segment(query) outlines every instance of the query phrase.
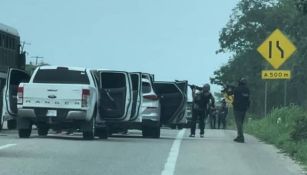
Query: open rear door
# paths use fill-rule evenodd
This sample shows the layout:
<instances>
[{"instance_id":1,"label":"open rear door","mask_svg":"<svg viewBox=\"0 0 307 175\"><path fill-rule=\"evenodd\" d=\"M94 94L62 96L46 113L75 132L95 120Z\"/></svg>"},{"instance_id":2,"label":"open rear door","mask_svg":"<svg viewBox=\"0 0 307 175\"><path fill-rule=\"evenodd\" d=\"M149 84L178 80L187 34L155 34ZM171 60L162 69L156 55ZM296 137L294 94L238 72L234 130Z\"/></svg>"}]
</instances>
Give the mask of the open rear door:
<instances>
[{"instance_id":1,"label":"open rear door","mask_svg":"<svg viewBox=\"0 0 307 175\"><path fill-rule=\"evenodd\" d=\"M175 82L154 82L154 89L160 99L161 109L161 123L167 125L173 124L177 124L178 118L184 107L186 98L183 92L182 91Z\"/></svg>"},{"instance_id":2,"label":"open rear door","mask_svg":"<svg viewBox=\"0 0 307 175\"><path fill-rule=\"evenodd\" d=\"M4 121L11 119L16 116L17 112L17 93L18 87L21 82L28 82L30 79L30 75L23 71L18 69L9 69L7 75L6 83L4 88L3 105L3 110L2 117Z\"/></svg>"},{"instance_id":3,"label":"open rear door","mask_svg":"<svg viewBox=\"0 0 307 175\"><path fill-rule=\"evenodd\" d=\"M142 78L145 78L151 81L152 85L154 83L155 79L155 78L154 74L144 73L142 73Z\"/></svg>"},{"instance_id":4,"label":"open rear door","mask_svg":"<svg viewBox=\"0 0 307 175\"><path fill-rule=\"evenodd\" d=\"M107 121L129 121L131 116L132 104L132 85L129 73L121 71L99 71L99 77L100 105L99 109L100 113L100 116Z\"/></svg>"},{"instance_id":5,"label":"open rear door","mask_svg":"<svg viewBox=\"0 0 307 175\"><path fill-rule=\"evenodd\" d=\"M5 102L5 98L3 98L4 96L4 89L6 82L7 77L7 73L3 72L0 72L0 118L1 116L0 121L0 130L2 129L3 121L4 120L3 117L3 103Z\"/></svg>"},{"instance_id":6,"label":"open rear door","mask_svg":"<svg viewBox=\"0 0 307 175\"><path fill-rule=\"evenodd\" d=\"M137 121L141 122L141 118L139 118L139 114L142 101L142 73L130 73L131 83L132 81L133 99L132 105L131 116L130 121Z\"/></svg>"},{"instance_id":7,"label":"open rear door","mask_svg":"<svg viewBox=\"0 0 307 175\"><path fill-rule=\"evenodd\" d=\"M188 88L188 81L176 81L176 85L180 88L181 91L184 96L184 100L183 100L184 102L182 107L178 115L177 122L177 124L185 124L187 121L185 117L186 117L185 115L187 106L188 96L187 98Z\"/></svg>"}]
</instances>

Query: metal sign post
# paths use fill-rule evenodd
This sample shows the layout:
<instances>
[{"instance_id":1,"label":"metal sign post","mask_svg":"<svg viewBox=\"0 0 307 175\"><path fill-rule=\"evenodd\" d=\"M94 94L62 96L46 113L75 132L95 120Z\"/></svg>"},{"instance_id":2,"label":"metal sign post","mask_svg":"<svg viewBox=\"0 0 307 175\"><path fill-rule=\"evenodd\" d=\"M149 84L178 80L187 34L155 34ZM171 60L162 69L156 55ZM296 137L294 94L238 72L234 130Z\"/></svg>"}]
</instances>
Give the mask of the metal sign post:
<instances>
[{"instance_id":1,"label":"metal sign post","mask_svg":"<svg viewBox=\"0 0 307 175\"><path fill-rule=\"evenodd\" d=\"M293 54L296 50L296 48L294 44L278 29L276 29L258 48L257 50L263 57L268 63L270 63L275 70L263 70L261 74L262 79L265 80L264 99L264 115L267 116L268 102L268 80L274 80L278 79L285 80L284 82L284 96L283 103L285 107L287 104L287 82L286 80L291 79L291 71L289 70L279 70L279 69Z\"/></svg>"},{"instance_id":2,"label":"metal sign post","mask_svg":"<svg viewBox=\"0 0 307 175\"><path fill-rule=\"evenodd\" d=\"M267 99L268 95L268 81L265 81L264 97L264 116L267 117L267 103L268 99L267 101L268 97Z\"/></svg>"},{"instance_id":3,"label":"metal sign post","mask_svg":"<svg viewBox=\"0 0 307 175\"><path fill-rule=\"evenodd\" d=\"M284 106L287 106L287 91L288 87L287 86L288 82L287 84L287 80L285 80L284 83Z\"/></svg>"}]
</instances>

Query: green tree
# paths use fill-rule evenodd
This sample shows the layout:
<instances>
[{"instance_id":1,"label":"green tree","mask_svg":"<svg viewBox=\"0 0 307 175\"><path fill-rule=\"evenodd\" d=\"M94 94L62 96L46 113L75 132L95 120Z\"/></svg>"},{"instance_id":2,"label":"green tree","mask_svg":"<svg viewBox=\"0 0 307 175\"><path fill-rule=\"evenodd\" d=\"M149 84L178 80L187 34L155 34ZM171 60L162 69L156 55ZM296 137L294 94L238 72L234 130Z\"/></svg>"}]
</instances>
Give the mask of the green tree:
<instances>
[{"instance_id":1,"label":"green tree","mask_svg":"<svg viewBox=\"0 0 307 175\"><path fill-rule=\"evenodd\" d=\"M217 84L222 85L232 83L232 84L242 77L247 78L251 89L252 99L251 112L259 114L263 114L264 88L264 82L261 78L261 70L268 69L273 69L268 65L257 51L258 46L277 28L285 32L290 39L298 46L298 51L290 61L281 68L293 70L293 78L290 82L288 91L289 97L289 102L301 105L306 104L306 96L307 92L306 79L307 68L306 59L301 59L307 56L307 22L306 17L298 7L299 1L287 0L241 0L233 10L232 14L228 23L221 31L219 40L221 49L217 52L230 52L234 54L225 66L214 72L214 77L211 78L211 82ZM269 81L269 108L271 108L283 105L283 93L284 81Z\"/></svg>"}]
</instances>

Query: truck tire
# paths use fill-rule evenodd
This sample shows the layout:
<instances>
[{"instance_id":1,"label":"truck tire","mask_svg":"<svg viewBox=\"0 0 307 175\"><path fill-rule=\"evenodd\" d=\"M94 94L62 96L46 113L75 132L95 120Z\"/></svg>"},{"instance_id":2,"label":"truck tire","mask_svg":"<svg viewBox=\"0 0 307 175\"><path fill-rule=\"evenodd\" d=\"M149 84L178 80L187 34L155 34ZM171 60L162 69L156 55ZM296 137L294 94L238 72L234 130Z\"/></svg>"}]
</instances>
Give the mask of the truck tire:
<instances>
[{"instance_id":1,"label":"truck tire","mask_svg":"<svg viewBox=\"0 0 307 175\"><path fill-rule=\"evenodd\" d=\"M18 130L19 138L29 138L31 134L32 130L33 129L20 129Z\"/></svg>"},{"instance_id":2,"label":"truck tire","mask_svg":"<svg viewBox=\"0 0 307 175\"><path fill-rule=\"evenodd\" d=\"M151 133L150 128L145 126L143 126L142 129L142 135L145 139L146 138L150 137Z\"/></svg>"},{"instance_id":3,"label":"truck tire","mask_svg":"<svg viewBox=\"0 0 307 175\"><path fill-rule=\"evenodd\" d=\"M31 121L26 119L20 118L17 115L17 122L18 132L19 138L29 138L31 136L32 128L32 123Z\"/></svg>"},{"instance_id":4,"label":"truck tire","mask_svg":"<svg viewBox=\"0 0 307 175\"><path fill-rule=\"evenodd\" d=\"M170 127L172 129L176 129L177 127L177 125L175 124L171 124Z\"/></svg>"},{"instance_id":5,"label":"truck tire","mask_svg":"<svg viewBox=\"0 0 307 175\"><path fill-rule=\"evenodd\" d=\"M108 134L108 129L106 128L100 128L102 129L97 129L96 132L97 132L97 136L101 139L108 139L109 133Z\"/></svg>"},{"instance_id":6,"label":"truck tire","mask_svg":"<svg viewBox=\"0 0 307 175\"><path fill-rule=\"evenodd\" d=\"M0 118L0 132L3 128L3 124Z\"/></svg>"},{"instance_id":7,"label":"truck tire","mask_svg":"<svg viewBox=\"0 0 307 175\"><path fill-rule=\"evenodd\" d=\"M9 130L13 130L17 128L17 121L14 119L10 120L7 121L7 126Z\"/></svg>"},{"instance_id":8,"label":"truck tire","mask_svg":"<svg viewBox=\"0 0 307 175\"><path fill-rule=\"evenodd\" d=\"M47 124L43 123L39 123L37 127L39 128L37 128L38 130L38 135L41 136L47 136L48 134L49 128Z\"/></svg>"},{"instance_id":9,"label":"truck tire","mask_svg":"<svg viewBox=\"0 0 307 175\"><path fill-rule=\"evenodd\" d=\"M96 121L94 117L88 122L85 122L84 127L85 125L85 130L83 132L83 139L86 140L93 140L95 136L95 121Z\"/></svg>"},{"instance_id":10,"label":"truck tire","mask_svg":"<svg viewBox=\"0 0 307 175\"><path fill-rule=\"evenodd\" d=\"M184 128L184 124L178 124L177 127L178 130L182 130Z\"/></svg>"},{"instance_id":11,"label":"truck tire","mask_svg":"<svg viewBox=\"0 0 307 175\"><path fill-rule=\"evenodd\" d=\"M151 134L152 138L160 138L160 136L161 132L160 127L153 127L152 129L152 133Z\"/></svg>"}]
</instances>

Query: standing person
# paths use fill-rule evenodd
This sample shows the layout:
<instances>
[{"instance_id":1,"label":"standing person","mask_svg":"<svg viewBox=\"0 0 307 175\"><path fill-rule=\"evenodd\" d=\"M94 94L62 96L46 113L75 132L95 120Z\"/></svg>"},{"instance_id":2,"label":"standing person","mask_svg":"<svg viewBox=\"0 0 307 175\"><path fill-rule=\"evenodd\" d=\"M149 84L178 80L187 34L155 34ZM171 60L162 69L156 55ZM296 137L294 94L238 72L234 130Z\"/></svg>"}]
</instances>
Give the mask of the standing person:
<instances>
[{"instance_id":1,"label":"standing person","mask_svg":"<svg viewBox=\"0 0 307 175\"><path fill-rule=\"evenodd\" d=\"M192 89L193 101L192 113L191 132L190 137L195 137L196 126L196 122L199 117L199 125L200 133L200 137L204 137L205 121L205 120L207 117L209 110L208 108L211 101L212 106L216 105L215 104L215 101L213 96L210 91L210 86L209 84L205 84L202 89L202 90L198 92L197 93L195 88Z\"/></svg>"},{"instance_id":2,"label":"standing person","mask_svg":"<svg viewBox=\"0 0 307 175\"><path fill-rule=\"evenodd\" d=\"M245 78L241 78L239 81L238 85L239 86L234 89L234 100L233 102L234 114L237 127L237 134L238 134L237 138L234 139L235 142L243 143L245 142L244 138L243 129L243 125L246 113L250 105L250 94L249 89L247 86L247 81Z\"/></svg>"},{"instance_id":3,"label":"standing person","mask_svg":"<svg viewBox=\"0 0 307 175\"><path fill-rule=\"evenodd\" d=\"M216 124L217 116L217 112L216 108L215 108L211 106L210 109L209 114L210 128L212 129L216 129Z\"/></svg>"},{"instance_id":4,"label":"standing person","mask_svg":"<svg viewBox=\"0 0 307 175\"><path fill-rule=\"evenodd\" d=\"M221 103L221 106L218 113L218 128L219 130L222 124L223 127L221 128L226 129L226 118L228 114L228 108L226 102L226 101L224 98Z\"/></svg>"}]
</instances>

